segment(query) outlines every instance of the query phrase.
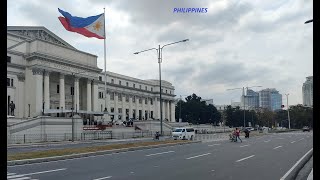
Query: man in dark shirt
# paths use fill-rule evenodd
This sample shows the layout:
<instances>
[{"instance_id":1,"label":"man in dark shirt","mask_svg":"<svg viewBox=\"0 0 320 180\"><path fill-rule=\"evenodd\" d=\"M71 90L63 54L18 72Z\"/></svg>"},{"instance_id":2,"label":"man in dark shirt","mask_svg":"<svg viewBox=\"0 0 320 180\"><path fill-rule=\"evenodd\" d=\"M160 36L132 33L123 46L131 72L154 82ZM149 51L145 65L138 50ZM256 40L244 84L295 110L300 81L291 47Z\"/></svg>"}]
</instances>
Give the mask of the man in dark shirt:
<instances>
[{"instance_id":1,"label":"man in dark shirt","mask_svg":"<svg viewBox=\"0 0 320 180\"><path fill-rule=\"evenodd\" d=\"M9 105L10 111L12 116L14 116L15 103L14 105L13 101L11 101L11 103Z\"/></svg>"}]
</instances>

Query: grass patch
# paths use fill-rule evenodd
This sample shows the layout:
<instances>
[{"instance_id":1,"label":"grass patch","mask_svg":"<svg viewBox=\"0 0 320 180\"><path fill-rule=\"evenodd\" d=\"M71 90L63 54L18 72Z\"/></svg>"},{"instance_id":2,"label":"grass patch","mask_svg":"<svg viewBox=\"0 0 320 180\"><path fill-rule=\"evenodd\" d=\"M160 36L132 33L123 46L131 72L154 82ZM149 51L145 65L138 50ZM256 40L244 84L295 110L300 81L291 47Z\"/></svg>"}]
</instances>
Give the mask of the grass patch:
<instances>
[{"instance_id":1,"label":"grass patch","mask_svg":"<svg viewBox=\"0 0 320 180\"><path fill-rule=\"evenodd\" d=\"M28 159L41 158L68 155L75 154L91 152L94 152L108 150L121 149L126 148L137 147L154 145L167 144L174 144L183 142L187 142L189 141L177 140L166 140L168 141L164 141L144 142L131 143L123 144L115 144L100 146L85 147L79 148L69 148L63 149L49 150L33 152L19 153L7 155L7 161L18 160Z\"/></svg>"}]
</instances>

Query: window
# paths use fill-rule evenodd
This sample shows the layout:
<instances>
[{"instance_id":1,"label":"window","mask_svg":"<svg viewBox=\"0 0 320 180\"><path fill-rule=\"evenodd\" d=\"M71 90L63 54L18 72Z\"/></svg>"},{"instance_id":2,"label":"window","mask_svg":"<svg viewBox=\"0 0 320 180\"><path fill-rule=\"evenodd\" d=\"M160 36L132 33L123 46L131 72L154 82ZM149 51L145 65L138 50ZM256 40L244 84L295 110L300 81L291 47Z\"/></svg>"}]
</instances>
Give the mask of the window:
<instances>
[{"instance_id":1,"label":"window","mask_svg":"<svg viewBox=\"0 0 320 180\"><path fill-rule=\"evenodd\" d=\"M111 83L114 84L114 79L111 79Z\"/></svg>"},{"instance_id":2,"label":"window","mask_svg":"<svg viewBox=\"0 0 320 180\"><path fill-rule=\"evenodd\" d=\"M127 88L129 85L129 83L127 81L126 84Z\"/></svg>"},{"instance_id":3,"label":"window","mask_svg":"<svg viewBox=\"0 0 320 180\"><path fill-rule=\"evenodd\" d=\"M147 90L147 86L145 86L145 90Z\"/></svg>"},{"instance_id":4,"label":"window","mask_svg":"<svg viewBox=\"0 0 320 180\"><path fill-rule=\"evenodd\" d=\"M102 81L102 76L99 76L99 81Z\"/></svg>"},{"instance_id":5,"label":"window","mask_svg":"<svg viewBox=\"0 0 320 180\"><path fill-rule=\"evenodd\" d=\"M139 98L139 104L142 104L142 98Z\"/></svg>"},{"instance_id":6,"label":"window","mask_svg":"<svg viewBox=\"0 0 320 180\"><path fill-rule=\"evenodd\" d=\"M135 88L135 84L133 84L133 88Z\"/></svg>"},{"instance_id":7,"label":"window","mask_svg":"<svg viewBox=\"0 0 320 180\"><path fill-rule=\"evenodd\" d=\"M13 88L13 79L11 79L11 85Z\"/></svg>"},{"instance_id":8,"label":"window","mask_svg":"<svg viewBox=\"0 0 320 180\"><path fill-rule=\"evenodd\" d=\"M59 83L57 86L57 92L59 95Z\"/></svg>"},{"instance_id":9,"label":"window","mask_svg":"<svg viewBox=\"0 0 320 180\"><path fill-rule=\"evenodd\" d=\"M119 85L121 85L121 81L119 79Z\"/></svg>"},{"instance_id":10,"label":"window","mask_svg":"<svg viewBox=\"0 0 320 180\"><path fill-rule=\"evenodd\" d=\"M7 86L10 86L10 78L7 78Z\"/></svg>"},{"instance_id":11,"label":"window","mask_svg":"<svg viewBox=\"0 0 320 180\"><path fill-rule=\"evenodd\" d=\"M150 104L153 105L153 99L151 98L150 100Z\"/></svg>"},{"instance_id":12,"label":"window","mask_svg":"<svg viewBox=\"0 0 320 180\"><path fill-rule=\"evenodd\" d=\"M11 56L7 56L7 63L11 63Z\"/></svg>"},{"instance_id":13,"label":"window","mask_svg":"<svg viewBox=\"0 0 320 180\"><path fill-rule=\"evenodd\" d=\"M135 102L136 100L135 96L134 95L132 101Z\"/></svg>"},{"instance_id":14,"label":"window","mask_svg":"<svg viewBox=\"0 0 320 180\"><path fill-rule=\"evenodd\" d=\"M139 85L140 90L141 89L141 85Z\"/></svg>"},{"instance_id":15,"label":"window","mask_svg":"<svg viewBox=\"0 0 320 180\"><path fill-rule=\"evenodd\" d=\"M99 98L102 99L103 97L103 92L99 92Z\"/></svg>"},{"instance_id":16,"label":"window","mask_svg":"<svg viewBox=\"0 0 320 180\"><path fill-rule=\"evenodd\" d=\"M110 96L110 100L114 100L114 93L111 93Z\"/></svg>"},{"instance_id":17,"label":"window","mask_svg":"<svg viewBox=\"0 0 320 180\"><path fill-rule=\"evenodd\" d=\"M145 104L148 104L148 98L145 98Z\"/></svg>"},{"instance_id":18,"label":"window","mask_svg":"<svg viewBox=\"0 0 320 180\"><path fill-rule=\"evenodd\" d=\"M74 87L70 87L70 91L71 95L74 95Z\"/></svg>"},{"instance_id":19,"label":"window","mask_svg":"<svg viewBox=\"0 0 320 180\"><path fill-rule=\"evenodd\" d=\"M153 91L153 88L151 86L151 91Z\"/></svg>"},{"instance_id":20,"label":"window","mask_svg":"<svg viewBox=\"0 0 320 180\"><path fill-rule=\"evenodd\" d=\"M167 89L166 92L167 94Z\"/></svg>"},{"instance_id":21,"label":"window","mask_svg":"<svg viewBox=\"0 0 320 180\"><path fill-rule=\"evenodd\" d=\"M122 101L122 95L120 93L118 96L118 101Z\"/></svg>"}]
</instances>

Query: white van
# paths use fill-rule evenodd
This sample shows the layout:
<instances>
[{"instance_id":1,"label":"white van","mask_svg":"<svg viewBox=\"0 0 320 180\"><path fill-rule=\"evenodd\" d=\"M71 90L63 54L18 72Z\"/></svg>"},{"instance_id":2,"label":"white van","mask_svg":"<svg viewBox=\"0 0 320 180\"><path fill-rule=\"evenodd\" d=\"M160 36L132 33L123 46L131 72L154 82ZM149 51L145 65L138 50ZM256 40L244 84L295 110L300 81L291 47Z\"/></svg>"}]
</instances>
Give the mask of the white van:
<instances>
[{"instance_id":1,"label":"white van","mask_svg":"<svg viewBox=\"0 0 320 180\"><path fill-rule=\"evenodd\" d=\"M185 139L189 140L193 140L194 136L195 136L195 132L193 128L177 128L172 132L172 136L174 140L181 139L185 140Z\"/></svg>"}]
</instances>

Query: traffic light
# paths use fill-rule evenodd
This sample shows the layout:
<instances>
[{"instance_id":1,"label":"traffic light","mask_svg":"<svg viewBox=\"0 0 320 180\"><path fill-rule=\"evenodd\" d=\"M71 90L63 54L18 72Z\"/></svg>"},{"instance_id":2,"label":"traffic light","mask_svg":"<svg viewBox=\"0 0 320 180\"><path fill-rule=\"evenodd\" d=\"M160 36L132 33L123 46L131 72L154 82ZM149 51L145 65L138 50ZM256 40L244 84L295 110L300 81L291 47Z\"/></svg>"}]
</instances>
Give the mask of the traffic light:
<instances>
[{"instance_id":1,"label":"traffic light","mask_svg":"<svg viewBox=\"0 0 320 180\"><path fill-rule=\"evenodd\" d=\"M281 104L281 108L284 108L286 106L282 105Z\"/></svg>"}]
</instances>

